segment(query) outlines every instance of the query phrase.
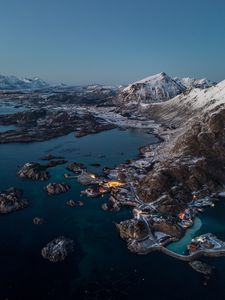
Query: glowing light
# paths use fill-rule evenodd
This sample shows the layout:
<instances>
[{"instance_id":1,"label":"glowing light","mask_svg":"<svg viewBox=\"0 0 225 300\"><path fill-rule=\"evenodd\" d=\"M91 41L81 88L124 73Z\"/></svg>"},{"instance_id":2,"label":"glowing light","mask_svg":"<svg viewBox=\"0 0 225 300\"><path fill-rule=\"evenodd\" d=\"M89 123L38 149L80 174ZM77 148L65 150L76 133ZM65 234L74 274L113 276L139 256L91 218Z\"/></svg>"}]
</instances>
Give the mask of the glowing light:
<instances>
[{"instance_id":1,"label":"glowing light","mask_svg":"<svg viewBox=\"0 0 225 300\"><path fill-rule=\"evenodd\" d=\"M108 181L106 184L107 187L111 188L116 187L120 187L126 185L122 182L118 181Z\"/></svg>"}]
</instances>

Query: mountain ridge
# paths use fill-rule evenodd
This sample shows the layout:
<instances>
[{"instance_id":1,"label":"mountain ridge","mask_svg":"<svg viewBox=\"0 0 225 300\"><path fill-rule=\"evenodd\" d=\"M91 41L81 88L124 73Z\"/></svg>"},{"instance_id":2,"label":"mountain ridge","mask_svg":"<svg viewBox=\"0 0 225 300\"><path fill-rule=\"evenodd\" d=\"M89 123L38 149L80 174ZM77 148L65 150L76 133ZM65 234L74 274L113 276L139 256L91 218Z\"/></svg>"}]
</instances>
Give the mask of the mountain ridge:
<instances>
[{"instance_id":1,"label":"mountain ridge","mask_svg":"<svg viewBox=\"0 0 225 300\"><path fill-rule=\"evenodd\" d=\"M205 78L203 79L196 79L187 77L185 78L181 78L177 77L173 78L169 76L164 72L160 73L156 74L135 82L129 85L120 91L116 100L115 103L124 106L129 106L143 104L147 104L157 102L163 102L171 99L182 93L186 92L191 89L195 88L199 88L203 89L208 88L216 84Z\"/></svg>"}]
</instances>

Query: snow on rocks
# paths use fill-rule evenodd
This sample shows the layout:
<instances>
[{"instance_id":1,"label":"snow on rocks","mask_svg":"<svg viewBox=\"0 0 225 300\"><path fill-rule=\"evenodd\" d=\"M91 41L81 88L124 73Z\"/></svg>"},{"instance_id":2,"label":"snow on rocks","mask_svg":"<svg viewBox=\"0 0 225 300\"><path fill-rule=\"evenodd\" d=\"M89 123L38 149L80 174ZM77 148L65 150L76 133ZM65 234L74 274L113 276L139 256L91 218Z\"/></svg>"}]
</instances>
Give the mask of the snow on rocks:
<instances>
[{"instance_id":1,"label":"snow on rocks","mask_svg":"<svg viewBox=\"0 0 225 300\"><path fill-rule=\"evenodd\" d=\"M22 198L23 192L22 190L12 187L8 189L0 192L0 213L3 214L9 213L17 210L22 209L28 206L28 202Z\"/></svg>"},{"instance_id":2,"label":"snow on rocks","mask_svg":"<svg viewBox=\"0 0 225 300\"><path fill-rule=\"evenodd\" d=\"M186 91L186 87L182 84L169 77L166 73L162 72L162 73L157 74L131 84L120 92L117 101L122 104L125 104L146 103L160 102L168 100Z\"/></svg>"},{"instance_id":3,"label":"snow on rocks","mask_svg":"<svg viewBox=\"0 0 225 300\"><path fill-rule=\"evenodd\" d=\"M61 236L61 237L56 238L50 242L42 249L41 253L43 257L44 258L49 260L49 261L54 263L57 262L63 261L66 257L72 253L74 249L74 245L73 240Z\"/></svg>"}]
</instances>

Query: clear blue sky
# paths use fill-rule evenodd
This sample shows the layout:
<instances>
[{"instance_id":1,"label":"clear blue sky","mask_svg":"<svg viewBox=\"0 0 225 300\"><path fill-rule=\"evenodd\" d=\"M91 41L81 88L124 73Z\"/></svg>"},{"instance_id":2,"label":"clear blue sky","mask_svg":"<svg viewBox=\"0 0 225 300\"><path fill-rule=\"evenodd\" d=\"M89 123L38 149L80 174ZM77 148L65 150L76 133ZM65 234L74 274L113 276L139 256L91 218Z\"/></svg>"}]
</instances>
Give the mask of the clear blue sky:
<instances>
[{"instance_id":1,"label":"clear blue sky","mask_svg":"<svg viewBox=\"0 0 225 300\"><path fill-rule=\"evenodd\" d=\"M170 75L205 77L215 80L225 79L225 0L117 0L0 0L0 74L24 76L38 76L46 80L76 84L97 83L128 83L152 74L164 71Z\"/></svg>"}]
</instances>

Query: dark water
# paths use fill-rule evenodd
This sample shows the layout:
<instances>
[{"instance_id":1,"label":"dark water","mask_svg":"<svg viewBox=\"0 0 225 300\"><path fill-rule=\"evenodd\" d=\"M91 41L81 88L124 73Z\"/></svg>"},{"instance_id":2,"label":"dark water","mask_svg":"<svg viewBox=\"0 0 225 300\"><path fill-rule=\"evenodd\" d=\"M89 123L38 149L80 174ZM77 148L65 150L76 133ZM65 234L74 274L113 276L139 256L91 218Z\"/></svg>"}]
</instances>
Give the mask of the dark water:
<instances>
[{"instance_id":1,"label":"dark water","mask_svg":"<svg viewBox=\"0 0 225 300\"><path fill-rule=\"evenodd\" d=\"M224 280L225 276L224 263L225 259L209 260L218 267L215 275L207 287L203 287L201 276L193 271L187 264L156 252L146 256L139 256L128 251L125 244L119 237L113 222L128 218L130 214L129 210L123 210L119 213L103 212L101 205L107 198L89 199L82 196L85 206L73 208L66 206L65 201L71 198L79 199L82 187L74 180L69 181L72 187L69 193L54 197L47 196L42 190L46 183L39 183L19 180L15 175L18 166L28 161L36 161L44 154L51 153L64 156L70 161L78 161L89 165L93 163L101 163L102 167L115 165L137 155L139 146L155 142L155 138L146 134L127 131L113 130L75 140L72 134L64 137L41 143L0 145L0 185L1 189L14 186L23 188L30 204L28 208L11 214L0 216L0 299L105 299L155 299L223 299L218 295L225 294ZM62 263L53 264L42 258L40 252L43 246L48 242L59 235L64 235L75 240L75 252ZM64 166L59 166L51 170L52 177L50 181L65 181L62 176L65 171ZM208 226L209 218L214 225L216 210L206 213L208 219L202 220L204 226ZM46 224L39 226L32 225L32 219L37 216L46 218ZM220 211L222 223L224 207ZM220 233L224 236L224 230L219 227ZM92 171L99 170L92 167Z\"/></svg>"}]
</instances>

